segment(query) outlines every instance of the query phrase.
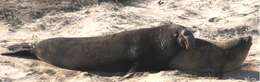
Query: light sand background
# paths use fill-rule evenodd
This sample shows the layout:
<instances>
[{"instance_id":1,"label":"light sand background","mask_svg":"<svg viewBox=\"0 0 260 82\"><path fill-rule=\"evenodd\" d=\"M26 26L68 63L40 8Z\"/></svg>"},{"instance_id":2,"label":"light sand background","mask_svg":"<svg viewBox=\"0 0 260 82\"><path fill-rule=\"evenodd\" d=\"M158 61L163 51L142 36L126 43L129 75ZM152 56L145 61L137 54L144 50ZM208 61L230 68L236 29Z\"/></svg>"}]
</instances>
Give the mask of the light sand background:
<instances>
[{"instance_id":1,"label":"light sand background","mask_svg":"<svg viewBox=\"0 0 260 82\"><path fill-rule=\"evenodd\" d=\"M109 2L115 0L103 0L104 2L93 0L0 0L0 52L6 52L6 46L23 42L37 42L47 38L58 37L82 37L101 36L129 30L144 28L148 28L169 22L176 23L188 27L195 32L195 37L210 40L224 41L228 39L251 35L254 39L249 55L245 61L245 65L242 70L226 73L224 79L219 79L215 77L202 77L183 73L176 70L153 73L146 72L129 79L123 80L126 82L224 82L259 81L260 63L260 39L259 35L260 25L260 10L260 0L118 0L123 2L118 4ZM0 82L110 82L119 81L120 76L103 76L92 74L88 72L77 71L64 69L53 66L38 60L16 57L0 56Z\"/></svg>"}]
</instances>

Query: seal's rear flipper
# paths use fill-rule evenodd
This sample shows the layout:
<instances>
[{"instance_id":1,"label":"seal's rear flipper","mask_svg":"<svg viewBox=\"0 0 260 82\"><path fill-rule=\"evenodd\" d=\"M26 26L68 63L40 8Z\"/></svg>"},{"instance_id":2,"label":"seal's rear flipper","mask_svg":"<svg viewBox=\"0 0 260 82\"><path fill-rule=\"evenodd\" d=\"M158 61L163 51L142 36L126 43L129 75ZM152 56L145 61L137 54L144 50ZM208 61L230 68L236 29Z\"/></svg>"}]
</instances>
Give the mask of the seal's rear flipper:
<instances>
[{"instance_id":1,"label":"seal's rear flipper","mask_svg":"<svg viewBox=\"0 0 260 82\"><path fill-rule=\"evenodd\" d=\"M2 55L21 55L32 54L30 50L20 50L16 51L11 51L3 53L0 54Z\"/></svg>"},{"instance_id":2,"label":"seal's rear flipper","mask_svg":"<svg viewBox=\"0 0 260 82\"><path fill-rule=\"evenodd\" d=\"M8 49L8 50L12 51L16 51L22 49L20 50L32 49L33 48L32 44L28 43L21 43L19 44L15 44L7 47Z\"/></svg>"},{"instance_id":3,"label":"seal's rear flipper","mask_svg":"<svg viewBox=\"0 0 260 82\"><path fill-rule=\"evenodd\" d=\"M9 51L10 52L1 53L1 55L31 55L32 53L33 45L29 43L22 43L18 44L15 44L7 47L7 48Z\"/></svg>"}]
</instances>

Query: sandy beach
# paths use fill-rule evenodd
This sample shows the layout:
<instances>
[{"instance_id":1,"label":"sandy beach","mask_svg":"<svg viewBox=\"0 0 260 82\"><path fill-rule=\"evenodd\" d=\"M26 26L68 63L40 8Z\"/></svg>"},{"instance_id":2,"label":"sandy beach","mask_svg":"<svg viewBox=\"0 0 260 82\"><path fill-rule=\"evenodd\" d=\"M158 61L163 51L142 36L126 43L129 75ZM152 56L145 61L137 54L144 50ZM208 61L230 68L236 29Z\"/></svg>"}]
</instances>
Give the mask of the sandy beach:
<instances>
[{"instance_id":1,"label":"sandy beach","mask_svg":"<svg viewBox=\"0 0 260 82\"><path fill-rule=\"evenodd\" d=\"M0 53L7 52L6 47L13 44L25 42L35 43L45 39L57 37L83 37L102 36L135 29L145 28L149 28L169 22L171 22L185 26L194 31L194 37L204 39L218 41L223 41L244 36L253 36L253 44L241 70L236 71L224 74L224 78L220 79L216 77L205 77L183 73L177 70L165 71L156 72L156 73L145 72L141 74L122 81L125 82L254 82L259 81L260 75L260 10L260 0L118 0L119 2L115 3L116 0L37 0L1 0L0 7ZM82 71L70 70L56 67L36 59L18 57L4 56L0 55L0 82L122 82L118 79L122 77L114 74L110 74L100 75L91 73L87 71Z\"/></svg>"}]
</instances>

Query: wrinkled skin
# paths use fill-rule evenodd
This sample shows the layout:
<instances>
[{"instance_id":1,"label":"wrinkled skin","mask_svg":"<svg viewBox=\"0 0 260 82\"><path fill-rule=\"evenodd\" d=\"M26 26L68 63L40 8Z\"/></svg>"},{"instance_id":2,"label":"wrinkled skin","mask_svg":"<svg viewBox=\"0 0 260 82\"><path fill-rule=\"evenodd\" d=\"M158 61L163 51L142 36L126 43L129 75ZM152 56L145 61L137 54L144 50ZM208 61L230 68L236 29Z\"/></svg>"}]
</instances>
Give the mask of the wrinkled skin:
<instances>
[{"instance_id":1,"label":"wrinkled skin","mask_svg":"<svg viewBox=\"0 0 260 82\"><path fill-rule=\"evenodd\" d=\"M184 50L180 51L179 54L172 59L169 65L170 68L179 69L187 72L198 73L203 73L220 74L238 69L241 66L248 54L248 52L252 44L252 38L253 37L249 36L247 37L243 37L236 39L231 40L222 42L215 42L198 39L195 40L196 47L192 49Z\"/></svg>"},{"instance_id":2,"label":"wrinkled skin","mask_svg":"<svg viewBox=\"0 0 260 82\"><path fill-rule=\"evenodd\" d=\"M54 38L41 41L34 46L33 49L27 48L29 49L24 49L24 44L19 48L23 48L18 50L19 44L17 50L13 50L13 54L18 53L21 49L24 52L28 51L37 56L41 60L54 65L65 68L79 70L88 70L108 72L122 72L133 71L160 70L166 68L171 58L175 56L180 50L193 48L195 45L195 39L191 31L189 31L184 27L179 25L171 24L161 26L136 30L128 31L106 36L93 37L73 38Z\"/></svg>"}]
</instances>

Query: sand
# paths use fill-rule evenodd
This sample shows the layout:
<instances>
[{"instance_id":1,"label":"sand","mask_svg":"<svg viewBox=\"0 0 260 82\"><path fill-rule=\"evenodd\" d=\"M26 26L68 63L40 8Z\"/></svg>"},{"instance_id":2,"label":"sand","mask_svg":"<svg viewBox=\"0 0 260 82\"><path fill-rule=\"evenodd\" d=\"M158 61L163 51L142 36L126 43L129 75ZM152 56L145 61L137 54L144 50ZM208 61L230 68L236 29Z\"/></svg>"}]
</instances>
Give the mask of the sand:
<instances>
[{"instance_id":1,"label":"sand","mask_svg":"<svg viewBox=\"0 0 260 82\"><path fill-rule=\"evenodd\" d=\"M194 31L195 37L204 39L220 41L249 35L253 36L253 44L250 50L249 56L247 57L243 68L240 70L225 74L223 80L215 77L204 77L182 73L178 70L164 71L153 73L146 72L140 73L129 79L123 80L125 82L237 82L250 81L252 82L259 81L260 75L260 38L259 34L260 28L260 0L119 0L119 3L114 3L115 0L62 0L58 1L50 0L2 0L0 4L0 53L7 51L5 46L23 42L37 42L47 38L60 37L81 37L102 36L129 30L144 28L148 28L169 22L176 23L185 26ZM117 76L114 74L109 74L103 75L95 74L85 71L70 70L56 67L35 59L17 57L3 56L0 55L0 82L117 82L123 76Z\"/></svg>"}]
</instances>

